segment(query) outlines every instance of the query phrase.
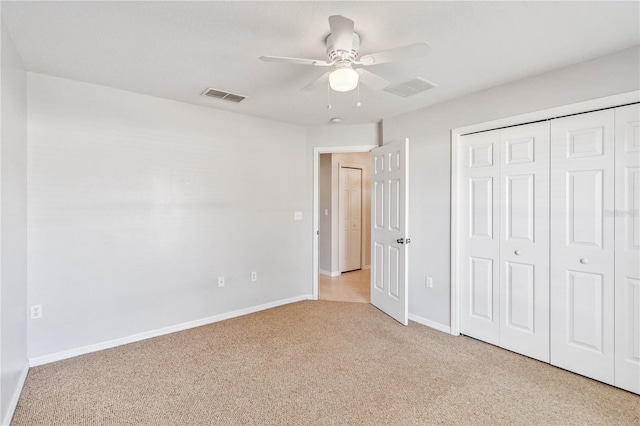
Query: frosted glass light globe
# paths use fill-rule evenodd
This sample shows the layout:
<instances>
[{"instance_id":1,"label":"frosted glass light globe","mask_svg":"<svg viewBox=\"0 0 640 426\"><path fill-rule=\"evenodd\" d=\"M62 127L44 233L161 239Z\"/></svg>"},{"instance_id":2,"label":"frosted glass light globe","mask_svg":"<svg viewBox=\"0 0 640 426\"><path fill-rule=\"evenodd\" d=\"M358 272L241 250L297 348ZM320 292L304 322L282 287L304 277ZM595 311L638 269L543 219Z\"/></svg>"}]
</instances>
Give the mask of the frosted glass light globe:
<instances>
[{"instance_id":1,"label":"frosted glass light globe","mask_svg":"<svg viewBox=\"0 0 640 426\"><path fill-rule=\"evenodd\" d=\"M356 88L358 84L359 79L359 75L356 71L351 68L338 68L332 72L329 76L329 82L330 86L334 91L343 92L347 92L352 90Z\"/></svg>"}]
</instances>

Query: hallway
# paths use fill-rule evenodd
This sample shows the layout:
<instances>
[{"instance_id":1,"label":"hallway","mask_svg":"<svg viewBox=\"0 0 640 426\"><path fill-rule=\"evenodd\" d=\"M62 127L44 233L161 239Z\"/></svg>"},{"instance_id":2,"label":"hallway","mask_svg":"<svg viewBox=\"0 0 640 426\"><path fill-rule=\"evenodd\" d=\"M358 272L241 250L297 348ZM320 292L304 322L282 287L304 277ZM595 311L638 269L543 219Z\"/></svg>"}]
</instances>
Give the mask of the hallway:
<instances>
[{"instance_id":1,"label":"hallway","mask_svg":"<svg viewBox=\"0 0 640 426\"><path fill-rule=\"evenodd\" d=\"M319 274L319 299L322 300L360 303L370 303L370 269L347 272L335 277L331 277Z\"/></svg>"}]
</instances>

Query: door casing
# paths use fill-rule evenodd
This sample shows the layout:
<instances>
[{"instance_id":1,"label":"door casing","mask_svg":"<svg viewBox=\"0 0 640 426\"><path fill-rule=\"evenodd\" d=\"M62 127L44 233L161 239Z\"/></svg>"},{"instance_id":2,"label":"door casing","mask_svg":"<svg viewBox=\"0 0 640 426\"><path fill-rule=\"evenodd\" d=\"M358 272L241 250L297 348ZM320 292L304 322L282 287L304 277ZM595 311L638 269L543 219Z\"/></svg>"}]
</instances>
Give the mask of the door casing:
<instances>
[{"instance_id":1,"label":"door casing","mask_svg":"<svg viewBox=\"0 0 640 426\"><path fill-rule=\"evenodd\" d=\"M312 207L313 222L311 231L312 235L312 300L318 300L318 285L319 263L319 174L320 154L346 153L351 152L368 152L379 146L375 144L369 145L343 146L321 147L314 147L313 156L314 165L313 166L313 209Z\"/></svg>"}]
</instances>

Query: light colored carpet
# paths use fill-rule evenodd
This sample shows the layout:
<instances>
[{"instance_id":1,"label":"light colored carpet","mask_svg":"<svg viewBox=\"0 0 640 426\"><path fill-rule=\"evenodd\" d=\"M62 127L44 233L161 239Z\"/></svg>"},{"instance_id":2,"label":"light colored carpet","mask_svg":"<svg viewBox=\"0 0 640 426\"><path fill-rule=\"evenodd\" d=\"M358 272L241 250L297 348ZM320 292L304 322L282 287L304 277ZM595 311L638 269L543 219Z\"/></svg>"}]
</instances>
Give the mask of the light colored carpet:
<instances>
[{"instance_id":1,"label":"light colored carpet","mask_svg":"<svg viewBox=\"0 0 640 426\"><path fill-rule=\"evenodd\" d=\"M320 274L319 277L319 299L323 300L363 303L370 303L370 269L343 273L335 278Z\"/></svg>"},{"instance_id":2,"label":"light colored carpet","mask_svg":"<svg viewBox=\"0 0 640 426\"><path fill-rule=\"evenodd\" d=\"M321 301L307 301L62 361L31 369L14 417L12 425L138 425L343 424L402 425L445 424L640 424L640 397L632 394L466 337L454 337L414 323L403 327L370 305Z\"/></svg>"}]
</instances>

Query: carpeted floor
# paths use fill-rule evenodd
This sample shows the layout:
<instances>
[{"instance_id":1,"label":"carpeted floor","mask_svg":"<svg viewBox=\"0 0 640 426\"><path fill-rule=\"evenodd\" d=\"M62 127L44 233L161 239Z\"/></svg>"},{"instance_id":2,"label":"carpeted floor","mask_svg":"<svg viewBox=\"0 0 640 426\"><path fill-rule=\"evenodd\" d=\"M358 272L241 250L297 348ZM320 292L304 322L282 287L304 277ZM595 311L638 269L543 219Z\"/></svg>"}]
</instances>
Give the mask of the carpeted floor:
<instances>
[{"instance_id":1,"label":"carpeted floor","mask_svg":"<svg viewBox=\"0 0 640 426\"><path fill-rule=\"evenodd\" d=\"M412 425L435 424L640 424L640 396L632 394L466 337L454 337L414 323L403 327L370 305L343 302L307 301L62 361L31 369L11 425L132 425L375 424Z\"/></svg>"}]
</instances>

